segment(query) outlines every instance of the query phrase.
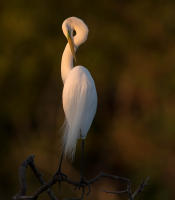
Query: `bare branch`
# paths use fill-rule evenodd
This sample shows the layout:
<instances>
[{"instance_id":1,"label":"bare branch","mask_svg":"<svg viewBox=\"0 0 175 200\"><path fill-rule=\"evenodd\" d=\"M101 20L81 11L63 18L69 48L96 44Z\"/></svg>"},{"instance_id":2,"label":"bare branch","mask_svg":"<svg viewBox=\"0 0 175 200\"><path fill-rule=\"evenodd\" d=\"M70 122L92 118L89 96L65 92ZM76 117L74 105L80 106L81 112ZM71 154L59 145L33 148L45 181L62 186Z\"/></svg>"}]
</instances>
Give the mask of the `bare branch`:
<instances>
[{"instance_id":1,"label":"bare branch","mask_svg":"<svg viewBox=\"0 0 175 200\"><path fill-rule=\"evenodd\" d=\"M32 155L28 157L21 165L19 169L19 176L20 188L19 195L21 195L21 196L26 194L27 187L26 180L26 170L29 164L29 163L33 161L34 155Z\"/></svg>"},{"instance_id":2,"label":"bare branch","mask_svg":"<svg viewBox=\"0 0 175 200\"><path fill-rule=\"evenodd\" d=\"M45 185L46 183L43 178L42 174L38 171L36 167L35 168L34 160L32 160L29 164L29 165L31 168L36 177L39 181L41 185ZM57 199L54 194L50 188L48 188L47 192L49 196L52 200L57 200Z\"/></svg>"},{"instance_id":3,"label":"bare branch","mask_svg":"<svg viewBox=\"0 0 175 200\"><path fill-rule=\"evenodd\" d=\"M117 194L115 195L120 194L128 194L129 198L129 200L134 200L136 196L144 190L144 188L147 184L149 180L149 177L146 177L144 181L142 181L142 182L138 187L132 195L131 190L131 186L129 183L127 188L126 190L116 191L103 191L110 194Z\"/></svg>"},{"instance_id":4,"label":"bare branch","mask_svg":"<svg viewBox=\"0 0 175 200\"><path fill-rule=\"evenodd\" d=\"M43 178L41 173L39 172L35 166L34 161L34 155L30 155L21 165L19 169L19 175L20 189L19 193L15 196L13 198L14 200L19 199L23 200L23 199L27 200L36 199L36 195L32 196L25 196L26 194L27 189L26 178L26 170L29 165L34 174L41 184L41 185L45 185L46 183ZM47 192L51 200L57 200L57 199L54 194L51 190L52 189L48 188Z\"/></svg>"},{"instance_id":5,"label":"bare branch","mask_svg":"<svg viewBox=\"0 0 175 200\"><path fill-rule=\"evenodd\" d=\"M54 194L50 189L53 185L57 183L66 182L66 183L74 186L80 190L81 190L81 197L79 198L72 198L68 200L83 200L85 195L85 194L88 195L91 191L91 185L96 182L100 180L102 178L106 178L114 180L121 181L126 183L126 189L119 191L104 191L104 192L112 194L124 194L124 193L128 194L129 200L134 200L137 195L142 192L144 188L147 184L149 177L146 178L138 187L135 191L136 192L132 193L131 186L131 181L127 178L113 175L101 172L96 176L93 178L88 180L82 179L79 180L81 181L74 181L70 179L69 179L67 175L60 172L55 174L52 179L48 182L46 183L44 180L42 175L36 167L34 163L34 156L32 155L27 158L21 165L19 171L20 191L17 195L13 197L13 200L37 200L41 193L46 192L47 192L51 200L57 200L57 199ZM42 186L38 188L34 195L30 196L26 196L27 189L26 178L26 169L29 165L31 169L36 177L39 181ZM86 189L87 189L87 193L86 194Z\"/></svg>"}]
</instances>

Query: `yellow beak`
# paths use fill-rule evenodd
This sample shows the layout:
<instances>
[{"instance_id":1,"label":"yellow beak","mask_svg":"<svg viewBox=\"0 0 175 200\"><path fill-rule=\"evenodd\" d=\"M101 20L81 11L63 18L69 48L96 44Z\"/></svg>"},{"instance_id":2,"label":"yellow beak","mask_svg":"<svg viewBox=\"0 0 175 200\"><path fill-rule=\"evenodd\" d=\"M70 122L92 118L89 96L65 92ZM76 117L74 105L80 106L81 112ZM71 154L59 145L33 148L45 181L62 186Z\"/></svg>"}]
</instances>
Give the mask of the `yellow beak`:
<instances>
[{"instance_id":1,"label":"yellow beak","mask_svg":"<svg viewBox=\"0 0 175 200\"><path fill-rule=\"evenodd\" d=\"M74 44L72 39L69 33L67 37L67 38L71 51L75 62L76 62L76 58L75 53Z\"/></svg>"}]
</instances>

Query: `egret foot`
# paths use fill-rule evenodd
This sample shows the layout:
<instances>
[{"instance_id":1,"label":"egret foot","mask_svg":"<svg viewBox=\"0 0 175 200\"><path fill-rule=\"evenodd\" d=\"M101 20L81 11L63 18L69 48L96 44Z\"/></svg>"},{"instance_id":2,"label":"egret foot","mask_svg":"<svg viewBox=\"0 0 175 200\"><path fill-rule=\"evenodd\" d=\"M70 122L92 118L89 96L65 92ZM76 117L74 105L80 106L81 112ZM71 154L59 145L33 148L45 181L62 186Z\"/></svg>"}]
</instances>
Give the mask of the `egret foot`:
<instances>
[{"instance_id":1,"label":"egret foot","mask_svg":"<svg viewBox=\"0 0 175 200\"><path fill-rule=\"evenodd\" d=\"M62 174L61 168L63 160L64 152L64 150L61 155L60 161L59 162L59 166L57 171L54 176L54 178L58 181L59 185L60 186L61 186L61 182L67 180L67 175L63 173Z\"/></svg>"},{"instance_id":2,"label":"egret foot","mask_svg":"<svg viewBox=\"0 0 175 200\"><path fill-rule=\"evenodd\" d=\"M67 175L61 172L61 170L58 170L54 176L54 178L57 182L58 180L58 189L61 190L61 183L62 181L66 181L67 179Z\"/></svg>"},{"instance_id":3,"label":"egret foot","mask_svg":"<svg viewBox=\"0 0 175 200\"><path fill-rule=\"evenodd\" d=\"M67 180L67 175L61 172L61 170L58 170L54 176L54 178L56 178L59 182Z\"/></svg>"},{"instance_id":4,"label":"egret foot","mask_svg":"<svg viewBox=\"0 0 175 200\"><path fill-rule=\"evenodd\" d=\"M91 184L87 181L86 180L84 177L81 177L79 184L74 188L76 189L80 189L78 190L82 189L84 192L86 187L87 187L87 191L86 195L88 196L90 194L91 190Z\"/></svg>"}]
</instances>

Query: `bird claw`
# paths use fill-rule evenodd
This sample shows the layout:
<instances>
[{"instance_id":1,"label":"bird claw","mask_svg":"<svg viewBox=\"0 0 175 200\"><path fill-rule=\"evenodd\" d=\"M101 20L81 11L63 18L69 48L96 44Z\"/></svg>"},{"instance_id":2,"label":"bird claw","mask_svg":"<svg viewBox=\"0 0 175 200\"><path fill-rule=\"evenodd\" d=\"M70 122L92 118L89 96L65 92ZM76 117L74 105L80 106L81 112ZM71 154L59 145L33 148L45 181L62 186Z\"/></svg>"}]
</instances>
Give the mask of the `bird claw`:
<instances>
[{"instance_id":1,"label":"bird claw","mask_svg":"<svg viewBox=\"0 0 175 200\"><path fill-rule=\"evenodd\" d=\"M90 183L87 181L82 177L80 180L80 181L76 187L75 185L75 190L78 189L80 190L82 187L84 189L86 186L88 189L88 190L86 194L88 196L90 194L91 190Z\"/></svg>"},{"instance_id":2,"label":"bird claw","mask_svg":"<svg viewBox=\"0 0 175 200\"><path fill-rule=\"evenodd\" d=\"M63 173L59 170L55 175L55 177L58 181L59 182L63 181L67 179L67 175Z\"/></svg>"},{"instance_id":3,"label":"bird claw","mask_svg":"<svg viewBox=\"0 0 175 200\"><path fill-rule=\"evenodd\" d=\"M88 185L88 183L85 179L84 177L81 177L80 181L80 185L84 186L83 187Z\"/></svg>"}]
</instances>

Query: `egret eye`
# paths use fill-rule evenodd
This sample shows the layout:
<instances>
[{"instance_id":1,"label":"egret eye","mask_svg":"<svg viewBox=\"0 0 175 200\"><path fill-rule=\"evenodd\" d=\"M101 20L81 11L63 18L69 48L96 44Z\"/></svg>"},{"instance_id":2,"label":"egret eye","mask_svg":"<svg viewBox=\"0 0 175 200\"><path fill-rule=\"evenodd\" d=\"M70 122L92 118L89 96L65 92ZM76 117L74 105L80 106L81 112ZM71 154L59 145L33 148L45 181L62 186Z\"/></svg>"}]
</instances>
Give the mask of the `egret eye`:
<instances>
[{"instance_id":1,"label":"egret eye","mask_svg":"<svg viewBox=\"0 0 175 200\"><path fill-rule=\"evenodd\" d=\"M77 35L76 34L76 31L74 29L73 31L73 36Z\"/></svg>"}]
</instances>

